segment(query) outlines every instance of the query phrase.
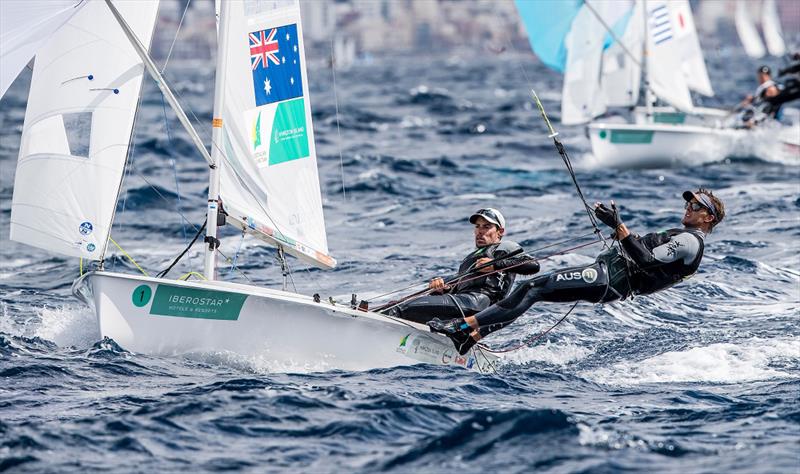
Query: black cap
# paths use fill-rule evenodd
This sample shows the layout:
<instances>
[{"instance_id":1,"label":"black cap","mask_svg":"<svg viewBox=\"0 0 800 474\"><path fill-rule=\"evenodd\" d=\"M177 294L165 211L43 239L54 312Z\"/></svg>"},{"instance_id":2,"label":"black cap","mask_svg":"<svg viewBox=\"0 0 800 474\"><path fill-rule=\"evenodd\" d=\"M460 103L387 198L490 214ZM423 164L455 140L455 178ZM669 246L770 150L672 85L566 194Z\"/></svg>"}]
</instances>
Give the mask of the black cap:
<instances>
[{"instance_id":1,"label":"black cap","mask_svg":"<svg viewBox=\"0 0 800 474\"><path fill-rule=\"evenodd\" d=\"M769 66L765 65L763 65L759 67L758 72L765 74L771 74L771 70Z\"/></svg>"}]
</instances>

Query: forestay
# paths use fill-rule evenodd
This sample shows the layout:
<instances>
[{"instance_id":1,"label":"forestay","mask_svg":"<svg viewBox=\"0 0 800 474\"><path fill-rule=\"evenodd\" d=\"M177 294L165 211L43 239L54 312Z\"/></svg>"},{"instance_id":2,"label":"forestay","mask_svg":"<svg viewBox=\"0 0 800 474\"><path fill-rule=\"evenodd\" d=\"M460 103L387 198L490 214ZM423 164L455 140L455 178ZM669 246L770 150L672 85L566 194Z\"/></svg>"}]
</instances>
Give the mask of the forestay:
<instances>
[{"instance_id":1,"label":"forestay","mask_svg":"<svg viewBox=\"0 0 800 474\"><path fill-rule=\"evenodd\" d=\"M11 213L11 239L58 253L98 260L104 254L116 204L141 88L143 68L139 57L104 3L93 1L87 3L38 50L35 61L19 154ZM118 7L143 44L149 45L156 20L158 1L146 2L117 2Z\"/></svg>"},{"instance_id":2,"label":"forestay","mask_svg":"<svg viewBox=\"0 0 800 474\"><path fill-rule=\"evenodd\" d=\"M54 33L86 4L86 0L1 0L0 8L0 97L2 97L19 73L33 57L38 49L43 46L50 36Z\"/></svg>"},{"instance_id":3,"label":"forestay","mask_svg":"<svg viewBox=\"0 0 800 474\"><path fill-rule=\"evenodd\" d=\"M231 2L229 15L222 19L228 22L228 37L220 39L220 46L228 56L226 69L217 73L225 75L224 109L222 123L223 143L212 145L221 147L224 158L220 164L220 195L229 220L235 225L249 229L256 236L310 263L324 267L334 267L336 262L329 256L323 215L311 114L299 4L293 0L252 0L245 2Z\"/></svg>"}]
</instances>

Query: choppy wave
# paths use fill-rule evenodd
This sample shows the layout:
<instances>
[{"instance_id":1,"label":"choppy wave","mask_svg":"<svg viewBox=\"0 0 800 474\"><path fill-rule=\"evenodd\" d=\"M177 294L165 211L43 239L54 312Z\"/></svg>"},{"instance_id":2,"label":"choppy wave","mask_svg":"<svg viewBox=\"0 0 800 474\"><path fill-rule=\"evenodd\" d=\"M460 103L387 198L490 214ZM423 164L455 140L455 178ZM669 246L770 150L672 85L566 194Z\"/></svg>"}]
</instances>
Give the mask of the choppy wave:
<instances>
[{"instance_id":1,"label":"choppy wave","mask_svg":"<svg viewBox=\"0 0 800 474\"><path fill-rule=\"evenodd\" d=\"M0 471L63 472L82 470L156 471L419 472L615 472L622 471L753 472L754 461L766 472L790 472L797 467L796 443L800 434L797 317L800 313L799 166L769 157L727 161L711 152L701 161L660 170L609 170L589 166L589 143L581 127L556 126L575 163L578 178L589 201L616 199L625 222L639 233L678 225L684 189L710 185L727 204L727 219L708 239L703 265L693 279L664 293L603 306L580 304L567 319L530 348L524 342L555 324L568 309L562 304L538 304L512 326L483 341L493 349L509 351L495 374L480 376L455 369L419 365L361 372L328 371L325 362L276 363L268 352L249 357L227 352L195 352L162 358L134 353L101 336L92 311L70 297L69 286L80 270L79 262L4 240L0 254ZM570 180L526 91L534 86L553 120L558 118L561 79L522 54L489 52L482 62L471 53L432 60L385 59L338 73L336 103L329 69L309 71L328 244L341 266L329 273L293 264L293 288L302 293L374 295L450 272L472 247L467 215L486 205L502 209L509 223L506 236L532 250L591 230ZM183 249L205 216L206 166L152 85L147 83L134 138L132 166L126 175L112 236L150 274L164 268ZM14 164L24 112L24 84L18 81L0 104L0 235L8 235ZM169 72L202 137L210 136L212 75L206 64L172 62ZM282 279L272 250L225 229L221 248L254 283L279 288ZM731 72L752 67L744 58L716 55L710 72L718 94L702 105L723 106L739 101L741 85L730 80ZM544 270L590 262L599 246L561 256L549 248L538 252ZM134 273L139 270L114 246L104 265L117 271ZM202 249L198 246L173 270L175 275L202 267ZM248 282L227 263L220 273L227 280ZM527 84L519 69L526 68L535 82Z\"/></svg>"}]
</instances>

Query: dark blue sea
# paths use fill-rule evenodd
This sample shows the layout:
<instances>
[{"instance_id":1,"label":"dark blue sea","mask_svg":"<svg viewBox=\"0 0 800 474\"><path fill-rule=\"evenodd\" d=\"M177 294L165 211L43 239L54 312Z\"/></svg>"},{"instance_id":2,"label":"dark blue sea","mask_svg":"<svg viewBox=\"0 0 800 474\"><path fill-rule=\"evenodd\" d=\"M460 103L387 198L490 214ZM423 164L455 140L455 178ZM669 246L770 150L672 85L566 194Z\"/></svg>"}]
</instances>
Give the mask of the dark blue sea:
<instances>
[{"instance_id":1,"label":"dark blue sea","mask_svg":"<svg viewBox=\"0 0 800 474\"><path fill-rule=\"evenodd\" d=\"M452 272L473 244L468 215L484 205L502 209L508 221L507 237L532 250L591 231L569 177L526 90L536 88L572 157L580 184L589 201L615 199L628 226L641 233L678 226L683 210L681 191L707 185L726 202L728 217L708 239L703 264L694 278L663 293L604 306L580 304L564 322L534 345L509 353L495 374L481 375L454 368L422 365L362 372L319 372L316 366L287 370L267 357L247 358L228 352L159 357L134 353L99 335L92 311L70 296L69 286L79 273L79 262L8 241L11 200L30 72L23 73L0 106L0 471L19 472L504 472L741 472L798 473L800 458L800 159L788 163L763 157L729 160L711 155L669 169L619 170L591 167L584 128L558 125L561 76L542 67L526 49L375 57L335 74L325 65L326 51L312 54L309 78L329 246L340 265L333 272L307 269L294 259L289 289L349 300L351 292L365 298ZM149 79L134 136L134 145L112 237L150 273L164 268L185 246L205 217L206 166ZM210 136L214 70L208 63L172 61L165 73L204 137ZM227 229L221 247L242 272L221 268L224 279L280 288L282 279L274 251ZM729 107L754 88L755 64L733 49L710 48L707 60L717 95L702 104ZM569 306L544 304L534 307L514 325L484 341L493 348L509 348L555 324ZM590 261L600 247L543 260L543 270ZM180 263L173 276L203 267L199 245ZM114 247L106 265L117 272L138 272Z\"/></svg>"}]
</instances>

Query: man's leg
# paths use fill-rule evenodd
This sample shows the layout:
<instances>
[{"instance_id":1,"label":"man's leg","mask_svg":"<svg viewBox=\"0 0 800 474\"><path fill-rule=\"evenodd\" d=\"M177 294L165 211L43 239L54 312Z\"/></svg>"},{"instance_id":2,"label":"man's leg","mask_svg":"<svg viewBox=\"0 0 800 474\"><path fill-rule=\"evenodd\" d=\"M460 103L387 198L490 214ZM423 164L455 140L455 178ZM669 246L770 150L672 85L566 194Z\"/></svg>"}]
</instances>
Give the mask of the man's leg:
<instances>
[{"instance_id":1,"label":"man's leg","mask_svg":"<svg viewBox=\"0 0 800 474\"><path fill-rule=\"evenodd\" d=\"M435 320L428 323L434 332L439 332L449 335L462 354L467 352L472 345L483 337L512 323L537 301L566 302L583 300L592 302L611 301L619 297L618 293L609 288L606 265L598 262L588 265L569 268L544 274L522 283L505 299L471 317L446 321ZM470 338L464 338L468 334Z\"/></svg>"},{"instance_id":2,"label":"man's leg","mask_svg":"<svg viewBox=\"0 0 800 474\"><path fill-rule=\"evenodd\" d=\"M384 313L403 319L423 324L434 318L448 319L459 318L472 315L488 307L490 303L488 296L477 293L451 295L447 294L441 295L427 295L404 302L386 311Z\"/></svg>"}]
</instances>

